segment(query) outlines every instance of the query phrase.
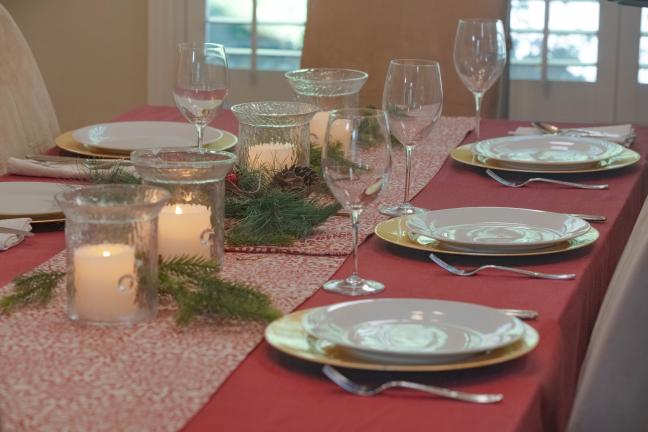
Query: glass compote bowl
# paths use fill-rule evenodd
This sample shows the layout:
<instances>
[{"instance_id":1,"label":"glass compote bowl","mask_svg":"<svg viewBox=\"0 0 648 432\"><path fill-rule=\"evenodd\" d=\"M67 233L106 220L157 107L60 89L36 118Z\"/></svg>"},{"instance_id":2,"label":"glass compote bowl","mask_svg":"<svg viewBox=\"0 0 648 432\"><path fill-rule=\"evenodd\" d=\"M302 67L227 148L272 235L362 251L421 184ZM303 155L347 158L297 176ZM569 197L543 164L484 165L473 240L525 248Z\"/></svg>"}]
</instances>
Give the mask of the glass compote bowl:
<instances>
[{"instance_id":1,"label":"glass compote bowl","mask_svg":"<svg viewBox=\"0 0 648 432\"><path fill-rule=\"evenodd\" d=\"M296 95L296 100L318 106L321 111L314 116L310 123L311 142L316 146L322 146L324 142L324 134L326 129L329 111L334 109L359 107L359 92L368 79L368 74L359 70L330 68L309 68L286 72L285 76Z\"/></svg>"},{"instance_id":2,"label":"glass compote bowl","mask_svg":"<svg viewBox=\"0 0 648 432\"><path fill-rule=\"evenodd\" d=\"M228 67L224 45L209 43L193 43L182 43L178 45L178 58L175 87L173 93L175 104L187 120L195 125L197 133L197 145L199 149L203 147L204 141L204 129L218 114L228 91Z\"/></svg>"},{"instance_id":3,"label":"glass compote bowl","mask_svg":"<svg viewBox=\"0 0 648 432\"><path fill-rule=\"evenodd\" d=\"M471 91L474 97L476 114L475 115L477 140L480 140L480 129L481 103L483 95L500 77L504 69L507 55L504 28L501 20L491 19L460 19L458 25L455 39L453 56L455 68L464 85Z\"/></svg>"},{"instance_id":4,"label":"glass compote bowl","mask_svg":"<svg viewBox=\"0 0 648 432\"><path fill-rule=\"evenodd\" d=\"M331 110L328 122L325 144L322 150L322 163L324 179L329 188L340 204L350 212L353 231L353 248L354 272L344 280L332 280L324 284L324 289L342 294L354 296L374 293L384 290L384 285L380 282L364 279L358 275L358 236L360 216L366 206L375 200L387 182L391 167L391 140L385 111L358 108ZM341 140L331 132L336 129L345 130L346 136ZM366 133L367 128L373 131L370 135Z\"/></svg>"}]
</instances>

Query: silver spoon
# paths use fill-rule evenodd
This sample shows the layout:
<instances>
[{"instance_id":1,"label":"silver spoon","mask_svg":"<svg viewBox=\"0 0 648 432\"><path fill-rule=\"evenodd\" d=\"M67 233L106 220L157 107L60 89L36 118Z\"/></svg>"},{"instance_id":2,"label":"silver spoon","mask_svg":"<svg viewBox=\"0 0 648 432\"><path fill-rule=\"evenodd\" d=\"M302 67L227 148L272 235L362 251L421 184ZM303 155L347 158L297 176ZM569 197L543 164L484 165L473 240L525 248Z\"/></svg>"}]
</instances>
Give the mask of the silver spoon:
<instances>
[{"instance_id":1,"label":"silver spoon","mask_svg":"<svg viewBox=\"0 0 648 432\"><path fill-rule=\"evenodd\" d=\"M422 391L428 393L445 398L481 404L500 402L503 398L502 394L485 394L470 393L407 381L403 381L399 380L386 382L378 386L369 386L360 384L351 380L330 365L326 365L321 369L325 375L335 383L345 390L356 395L367 396L373 396L378 394L389 388L399 387Z\"/></svg>"},{"instance_id":2,"label":"silver spoon","mask_svg":"<svg viewBox=\"0 0 648 432\"><path fill-rule=\"evenodd\" d=\"M517 182L507 180L503 178L490 169L487 169L486 172L489 176L501 184L510 187L517 188L522 187L531 182L542 182L566 186L583 189L598 190L609 188L607 184L590 185L586 184L564 181L547 178L539 177L530 178L526 180Z\"/></svg>"},{"instance_id":3,"label":"silver spoon","mask_svg":"<svg viewBox=\"0 0 648 432\"><path fill-rule=\"evenodd\" d=\"M475 268L464 270L459 269L445 262L433 253L430 253L429 258L438 265L449 272L459 276L472 276L485 269L496 269L516 273L535 278L558 280L566 280L573 279L577 276L574 274L552 274L533 271L511 267L496 265L485 265Z\"/></svg>"}]
</instances>

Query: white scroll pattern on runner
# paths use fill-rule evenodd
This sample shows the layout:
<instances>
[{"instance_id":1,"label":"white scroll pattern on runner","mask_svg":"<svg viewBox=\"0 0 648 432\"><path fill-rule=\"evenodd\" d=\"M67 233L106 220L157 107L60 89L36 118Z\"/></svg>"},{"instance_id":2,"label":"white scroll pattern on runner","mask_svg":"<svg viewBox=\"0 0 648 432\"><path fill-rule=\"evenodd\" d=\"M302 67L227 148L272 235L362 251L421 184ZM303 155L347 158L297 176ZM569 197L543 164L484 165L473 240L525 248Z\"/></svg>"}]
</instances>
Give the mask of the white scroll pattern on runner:
<instances>
[{"instance_id":1,"label":"white scroll pattern on runner","mask_svg":"<svg viewBox=\"0 0 648 432\"><path fill-rule=\"evenodd\" d=\"M175 431L182 427L203 405L262 338L264 326L258 323L224 321L216 324L199 322L187 327L178 327L173 321L173 310L163 310L153 322L126 328L105 328L76 325L67 320L65 313L65 294L61 286L54 300L44 308L22 310L0 320L0 430L12 430ZM226 253L223 275L234 279L249 282L263 290L283 312L290 312L314 293L337 269L350 249L349 223L336 216L319 228L316 236L283 253ZM415 161L413 191L419 191L438 170L450 149L458 144L472 126L472 118L443 118L431 139L436 145L421 145ZM391 186L383 198L386 203L402 200L403 160L395 159ZM363 235L367 235L381 218L374 208L363 215ZM64 269L64 256L62 252L39 268ZM0 294L8 292L7 286L0 290Z\"/></svg>"}]
</instances>

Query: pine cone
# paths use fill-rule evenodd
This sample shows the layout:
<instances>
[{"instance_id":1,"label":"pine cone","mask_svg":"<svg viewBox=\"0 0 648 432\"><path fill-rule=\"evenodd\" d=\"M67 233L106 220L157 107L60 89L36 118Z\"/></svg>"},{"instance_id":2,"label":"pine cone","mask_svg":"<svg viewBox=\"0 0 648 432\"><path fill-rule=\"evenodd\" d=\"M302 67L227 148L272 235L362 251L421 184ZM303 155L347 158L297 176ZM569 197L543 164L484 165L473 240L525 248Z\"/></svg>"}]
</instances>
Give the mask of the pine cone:
<instances>
[{"instance_id":1,"label":"pine cone","mask_svg":"<svg viewBox=\"0 0 648 432\"><path fill-rule=\"evenodd\" d=\"M299 166L292 166L292 167L283 169L283 170L275 174L273 178L273 184L279 187L283 190L293 191L306 190L313 184L318 181L318 176L316 172L309 167Z\"/></svg>"}]
</instances>

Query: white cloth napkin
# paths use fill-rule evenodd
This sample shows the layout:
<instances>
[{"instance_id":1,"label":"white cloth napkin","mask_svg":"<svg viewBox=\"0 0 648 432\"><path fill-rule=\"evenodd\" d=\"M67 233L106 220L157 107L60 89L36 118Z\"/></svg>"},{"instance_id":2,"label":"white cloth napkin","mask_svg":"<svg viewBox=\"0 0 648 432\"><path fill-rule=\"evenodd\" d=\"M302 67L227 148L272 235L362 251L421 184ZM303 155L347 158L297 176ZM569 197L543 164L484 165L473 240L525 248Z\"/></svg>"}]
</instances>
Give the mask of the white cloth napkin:
<instances>
[{"instance_id":1,"label":"white cloth napkin","mask_svg":"<svg viewBox=\"0 0 648 432\"><path fill-rule=\"evenodd\" d=\"M0 220L0 227L16 229L26 231L31 231L31 218L15 218L13 219L6 219ZM0 232L0 251L6 250L20 243L24 239L23 235Z\"/></svg>"},{"instance_id":2,"label":"white cloth napkin","mask_svg":"<svg viewBox=\"0 0 648 432\"><path fill-rule=\"evenodd\" d=\"M602 139L620 144L629 147L632 143L636 135L634 130L631 124L625 124L621 125L617 125L594 127L575 128L571 129L569 128L565 129L566 133L570 135L588 137L588 132L592 132L593 137ZM519 127L511 133L514 135L535 135L542 134L542 132L533 127ZM598 132L603 136L596 136Z\"/></svg>"},{"instance_id":3,"label":"white cloth napkin","mask_svg":"<svg viewBox=\"0 0 648 432\"><path fill-rule=\"evenodd\" d=\"M90 179L92 174L90 169L81 162L62 163L58 162L48 162L14 158L10 157L7 162L8 174L37 177L67 178L72 179ZM120 165L123 169L134 174L134 167ZM110 168L119 164L107 165L101 170L109 170Z\"/></svg>"}]
</instances>

